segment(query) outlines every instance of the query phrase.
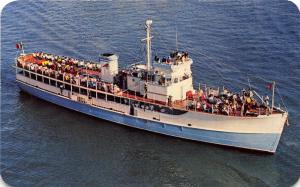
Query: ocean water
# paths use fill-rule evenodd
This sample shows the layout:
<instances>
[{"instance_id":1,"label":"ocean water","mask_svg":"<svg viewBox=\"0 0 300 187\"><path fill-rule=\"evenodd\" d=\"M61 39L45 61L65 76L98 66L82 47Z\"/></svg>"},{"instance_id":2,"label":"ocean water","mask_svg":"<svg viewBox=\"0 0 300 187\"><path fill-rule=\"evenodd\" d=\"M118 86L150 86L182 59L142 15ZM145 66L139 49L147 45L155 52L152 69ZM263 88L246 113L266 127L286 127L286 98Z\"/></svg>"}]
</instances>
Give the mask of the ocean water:
<instances>
[{"instance_id":1,"label":"ocean water","mask_svg":"<svg viewBox=\"0 0 300 187\"><path fill-rule=\"evenodd\" d=\"M300 14L295 5L286 0L237 0L143 1L30 1L24 0L10 3L3 10L1 17L1 176L6 183L12 186L232 186L289 186L295 183L300 176L300 90ZM13 66L17 52L14 44L21 40L24 44L25 52L41 51L90 60L97 60L100 53L113 52L120 56L119 65L123 67L132 63L144 61L145 47L141 39L145 37L144 23L147 18L153 19L153 53L162 56L177 48L188 51L193 59L193 72L195 88L200 83L218 86L225 86L237 91L248 84L248 77L252 86L262 94L271 94L266 88L266 82L275 80L281 95L275 95L279 104L281 96L290 114L289 125L284 131L276 153L272 155L178 139L125 127L81 114L43 101L20 91L16 84ZM179 35L176 43L176 30Z\"/></svg>"}]
</instances>

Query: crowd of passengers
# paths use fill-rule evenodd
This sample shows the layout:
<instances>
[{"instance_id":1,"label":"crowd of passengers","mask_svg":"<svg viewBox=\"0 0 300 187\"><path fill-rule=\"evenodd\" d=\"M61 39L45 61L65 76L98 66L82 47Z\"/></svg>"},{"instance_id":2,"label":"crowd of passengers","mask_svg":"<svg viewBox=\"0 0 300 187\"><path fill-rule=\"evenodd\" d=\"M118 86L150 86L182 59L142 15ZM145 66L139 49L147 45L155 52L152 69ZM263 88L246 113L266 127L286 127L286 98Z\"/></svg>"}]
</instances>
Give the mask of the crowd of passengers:
<instances>
[{"instance_id":1,"label":"crowd of passengers","mask_svg":"<svg viewBox=\"0 0 300 187\"><path fill-rule=\"evenodd\" d=\"M99 64L80 61L72 58L39 52L37 52L32 55L39 61L33 62L18 61L18 66L44 75L77 85L78 85L116 94L122 90L115 84L107 83L100 81L99 75L88 75L86 71L89 70L100 72L101 68ZM268 113L270 109L269 104L269 97L265 95L262 106L254 99L254 95L252 91L243 89L240 94L233 93L227 89L225 89L219 94L210 89L207 92L201 89L197 93L197 97L192 96L192 101L187 103L187 109L228 115L238 115L245 116L246 114L257 113L258 109L264 109ZM176 53L172 55L173 59L179 53ZM188 53L183 53L184 57L188 57Z\"/></svg>"},{"instance_id":2,"label":"crowd of passengers","mask_svg":"<svg viewBox=\"0 0 300 187\"><path fill-rule=\"evenodd\" d=\"M101 69L101 64L95 63L80 61L76 59L68 57L54 55L40 52L35 52L37 53L33 53L33 57L38 61L18 61L18 66L28 70L67 82L74 84L100 90L111 93L118 93L121 89L116 85L108 83L100 82L99 74ZM90 70L94 72L94 74L88 75ZM95 72L99 72L98 75Z\"/></svg>"},{"instance_id":3,"label":"crowd of passengers","mask_svg":"<svg viewBox=\"0 0 300 187\"><path fill-rule=\"evenodd\" d=\"M171 54L167 57L164 57L161 59L157 56L154 57L154 61L158 63L172 64L173 62L176 65L180 64L181 62L185 62L189 57L189 56L188 52L182 52L177 51L170 53Z\"/></svg>"},{"instance_id":4,"label":"crowd of passengers","mask_svg":"<svg viewBox=\"0 0 300 187\"><path fill-rule=\"evenodd\" d=\"M268 114L270 110L269 103L269 97L267 96L263 97L263 104L258 103L254 97L253 91L249 89L247 90L243 89L240 93L233 93L227 89L224 89L222 93L215 92L211 89L209 89L207 95L201 88L198 92L197 97L193 97L187 104L187 108L190 110L204 111L205 112L222 114L227 115L231 115L235 116L236 115L240 116L253 115L258 115L264 111Z\"/></svg>"}]
</instances>

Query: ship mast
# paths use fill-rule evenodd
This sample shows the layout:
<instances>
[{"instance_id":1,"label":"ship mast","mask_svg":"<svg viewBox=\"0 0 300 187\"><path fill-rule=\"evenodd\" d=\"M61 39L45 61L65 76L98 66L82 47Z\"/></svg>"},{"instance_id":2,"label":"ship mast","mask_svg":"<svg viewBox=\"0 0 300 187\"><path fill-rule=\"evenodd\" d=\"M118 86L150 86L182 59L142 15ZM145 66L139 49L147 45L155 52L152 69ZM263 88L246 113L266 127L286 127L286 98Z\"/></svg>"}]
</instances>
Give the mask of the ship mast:
<instances>
[{"instance_id":1,"label":"ship mast","mask_svg":"<svg viewBox=\"0 0 300 187\"><path fill-rule=\"evenodd\" d=\"M150 71L151 69L151 41L152 37L151 35L151 31L152 19L151 21L150 19L146 21L146 25L147 37L146 39L147 43L147 71Z\"/></svg>"},{"instance_id":2,"label":"ship mast","mask_svg":"<svg viewBox=\"0 0 300 187\"><path fill-rule=\"evenodd\" d=\"M272 90L272 104L271 108L272 106L271 111L271 115L273 112L274 105L275 93L275 81L273 81Z\"/></svg>"}]
</instances>

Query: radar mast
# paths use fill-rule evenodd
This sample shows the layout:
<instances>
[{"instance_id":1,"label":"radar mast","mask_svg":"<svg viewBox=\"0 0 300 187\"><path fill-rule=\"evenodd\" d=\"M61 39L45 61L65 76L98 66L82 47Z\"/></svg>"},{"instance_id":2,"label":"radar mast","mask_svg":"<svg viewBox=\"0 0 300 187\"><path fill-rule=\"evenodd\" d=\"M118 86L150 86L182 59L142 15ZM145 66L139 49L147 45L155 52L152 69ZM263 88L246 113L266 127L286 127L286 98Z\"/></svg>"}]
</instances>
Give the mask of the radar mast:
<instances>
[{"instance_id":1,"label":"radar mast","mask_svg":"<svg viewBox=\"0 0 300 187\"><path fill-rule=\"evenodd\" d=\"M151 69L151 41L152 37L151 34L151 30L152 20L148 19L146 22L146 25L147 37L145 38L147 42L147 71L150 71Z\"/></svg>"}]
</instances>

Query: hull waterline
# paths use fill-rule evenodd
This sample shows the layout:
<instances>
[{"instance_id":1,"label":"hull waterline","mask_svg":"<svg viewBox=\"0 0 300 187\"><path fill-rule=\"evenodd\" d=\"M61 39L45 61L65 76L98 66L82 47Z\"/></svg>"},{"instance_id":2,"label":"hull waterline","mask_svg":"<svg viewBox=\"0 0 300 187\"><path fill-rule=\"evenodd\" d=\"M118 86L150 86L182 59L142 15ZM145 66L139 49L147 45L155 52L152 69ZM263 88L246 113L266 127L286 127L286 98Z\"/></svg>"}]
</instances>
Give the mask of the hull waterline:
<instances>
[{"instance_id":1,"label":"hull waterline","mask_svg":"<svg viewBox=\"0 0 300 187\"><path fill-rule=\"evenodd\" d=\"M198 141L228 146L274 153L278 145L283 127L279 133L244 133L226 132L209 130L176 125L153 120L144 119L131 115L114 111L104 108L82 103L72 100L67 97L44 90L21 81L17 81L18 84L21 90L39 98L60 106L86 114L101 119L107 120L119 124L140 129L162 134L175 137Z\"/></svg>"}]
</instances>

